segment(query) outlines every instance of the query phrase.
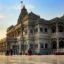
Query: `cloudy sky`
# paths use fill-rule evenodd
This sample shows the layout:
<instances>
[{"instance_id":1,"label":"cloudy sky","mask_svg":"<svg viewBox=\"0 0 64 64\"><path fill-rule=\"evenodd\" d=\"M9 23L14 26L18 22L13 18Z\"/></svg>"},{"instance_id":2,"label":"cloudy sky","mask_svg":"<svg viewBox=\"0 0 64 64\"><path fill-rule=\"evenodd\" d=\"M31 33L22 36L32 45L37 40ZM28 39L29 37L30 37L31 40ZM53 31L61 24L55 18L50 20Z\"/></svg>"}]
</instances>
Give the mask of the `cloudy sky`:
<instances>
[{"instance_id":1,"label":"cloudy sky","mask_svg":"<svg viewBox=\"0 0 64 64\"><path fill-rule=\"evenodd\" d=\"M7 27L9 27L11 25L15 25L17 22L18 17L20 13L21 6L20 2L23 1L23 2L25 5L28 11L28 12L32 11L38 15L41 15L39 16L48 20L54 18L55 17L59 17L63 15L64 13L64 0L4 0L0 0L0 39L4 38L6 35L6 31Z\"/></svg>"}]
</instances>

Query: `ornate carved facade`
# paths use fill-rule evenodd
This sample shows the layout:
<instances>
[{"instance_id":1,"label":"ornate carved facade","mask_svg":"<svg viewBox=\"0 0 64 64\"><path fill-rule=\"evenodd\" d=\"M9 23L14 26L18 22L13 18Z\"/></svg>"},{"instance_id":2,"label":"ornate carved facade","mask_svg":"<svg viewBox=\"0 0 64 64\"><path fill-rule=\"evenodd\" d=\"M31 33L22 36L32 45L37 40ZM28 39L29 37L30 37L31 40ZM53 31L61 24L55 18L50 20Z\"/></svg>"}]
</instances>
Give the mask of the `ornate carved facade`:
<instances>
[{"instance_id":1,"label":"ornate carved facade","mask_svg":"<svg viewBox=\"0 0 64 64\"><path fill-rule=\"evenodd\" d=\"M60 52L64 52L64 16L63 16L60 18L55 18L51 20L48 20L50 21L40 18L41 17L37 15L32 12L28 13L25 7L26 6L24 6L21 11L20 16L19 16L17 24L14 26L13 25L8 28L7 31L7 50L13 49L11 50L13 50L13 54L28 53L29 48L32 52L32 54L49 54L58 52L62 53Z\"/></svg>"},{"instance_id":2,"label":"ornate carved facade","mask_svg":"<svg viewBox=\"0 0 64 64\"><path fill-rule=\"evenodd\" d=\"M6 50L6 45L7 47L6 42L6 38L2 38L4 39L1 39L0 44L0 54L5 54Z\"/></svg>"}]
</instances>

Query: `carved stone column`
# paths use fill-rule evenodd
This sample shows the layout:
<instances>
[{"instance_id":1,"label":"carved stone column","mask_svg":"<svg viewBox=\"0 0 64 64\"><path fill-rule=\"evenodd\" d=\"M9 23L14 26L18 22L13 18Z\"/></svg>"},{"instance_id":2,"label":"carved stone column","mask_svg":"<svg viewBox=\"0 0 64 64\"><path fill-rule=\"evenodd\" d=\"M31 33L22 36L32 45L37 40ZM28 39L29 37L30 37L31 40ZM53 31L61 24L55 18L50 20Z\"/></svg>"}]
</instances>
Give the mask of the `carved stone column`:
<instances>
[{"instance_id":1,"label":"carved stone column","mask_svg":"<svg viewBox=\"0 0 64 64\"><path fill-rule=\"evenodd\" d=\"M58 23L56 23L56 37L57 41L56 39L57 43L57 51L58 53L59 45L59 38L58 37L59 33L58 35L59 28L58 27Z\"/></svg>"}]
</instances>

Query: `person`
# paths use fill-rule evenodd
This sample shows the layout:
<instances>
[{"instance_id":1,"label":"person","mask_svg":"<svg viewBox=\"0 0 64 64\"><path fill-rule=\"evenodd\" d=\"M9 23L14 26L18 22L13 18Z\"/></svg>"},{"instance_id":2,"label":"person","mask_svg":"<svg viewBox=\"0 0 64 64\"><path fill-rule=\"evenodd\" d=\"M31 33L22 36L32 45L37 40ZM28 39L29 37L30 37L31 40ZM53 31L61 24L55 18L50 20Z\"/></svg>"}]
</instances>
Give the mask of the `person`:
<instances>
[{"instance_id":1,"label":"person","mask_svg":"<svg viewBox=\"0 0 64 64\"><path fill-rule=\"evenodd\" d=\"M32 50L30 48L28 51L28 55L32 55Z\"/></svg>"},{"instance_id":2,"label":"person","mask_svg":"<svg viewBox=\"0 0 64 64\"><path fill-rule=\"evenodd\" d=\"M9 55L9 50L7 50L5 54L5 55Z\"/></svg>"},{"instance_id":3,"label":"person","mask_svg":"<svg viewBox=\"0 0 64 64\"><path fill-rule=\"evenodd\" d=\"M10 54L13 55L13 51L14 50L10 49Z\"/></svg>"},{"instance_id":4,"label":"person","mask_svg":"<svg viewBox=\"0 0 64 64\"><path fill-rule=\"evenodd\" d=\"M22 52L18 53L21 55L22 55Z\"/></svg>"}]
</instances>

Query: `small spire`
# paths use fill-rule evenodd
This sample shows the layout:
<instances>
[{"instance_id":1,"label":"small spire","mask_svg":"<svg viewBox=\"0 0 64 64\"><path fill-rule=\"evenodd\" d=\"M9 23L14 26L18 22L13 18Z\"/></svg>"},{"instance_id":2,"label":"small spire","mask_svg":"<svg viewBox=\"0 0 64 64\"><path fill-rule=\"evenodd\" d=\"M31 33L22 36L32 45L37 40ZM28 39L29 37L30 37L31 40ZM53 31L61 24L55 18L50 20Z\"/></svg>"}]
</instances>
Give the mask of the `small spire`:
<instances>
[{"instance_id":1,"label":"small spire","mask_svg":"<svg viewBox=\"0 0 64 64\"><path fill-rule=\"evenodd\" d=\"M23 1L21 1L21 4L23 4Z\"/></svg>"},{"instance_id":2,"label":"small spire","mask_svg":"<svg viewBox=\"0 0 64 64\"><path fill-rule=\"evenodd\" d=\"M21 1L21 8L25 7L24 6L23 1Z\"/></svg>"}]
</instances>

